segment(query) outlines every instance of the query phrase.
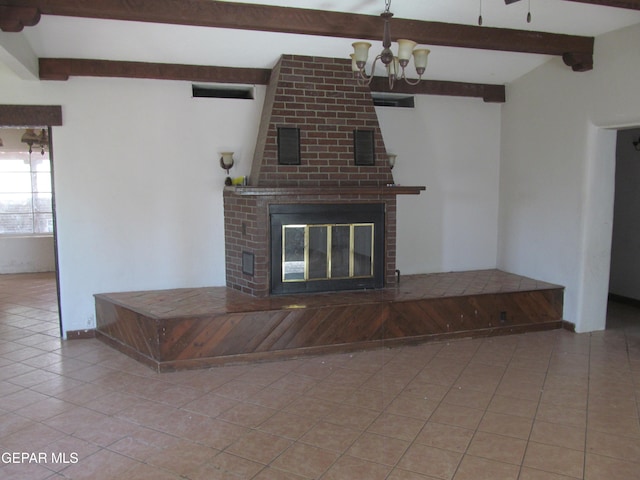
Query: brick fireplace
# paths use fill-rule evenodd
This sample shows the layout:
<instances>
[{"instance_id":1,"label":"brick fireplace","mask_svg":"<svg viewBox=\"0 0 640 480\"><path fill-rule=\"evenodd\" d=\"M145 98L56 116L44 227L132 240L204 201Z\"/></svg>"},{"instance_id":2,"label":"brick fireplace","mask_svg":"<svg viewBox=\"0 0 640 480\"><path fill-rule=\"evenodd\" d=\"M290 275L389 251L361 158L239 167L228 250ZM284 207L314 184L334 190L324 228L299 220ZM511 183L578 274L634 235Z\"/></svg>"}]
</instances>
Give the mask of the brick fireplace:
<instances>
[{"instance_id":1,"label":"brick fireplace","mask_svg":"<svg viewBox=\"0 0 640 480\"><path fill-rule=\"evenodd\" d=\"M284 56L274 70L267 93L249 185L224 188L226 271L227 287L186 288L145 292L126 292L96 295L96 337L160 371L199 367L410 344L436 339L505 334L562 327L562 287L495 270L405 276L397 288L382 288L396 285L396 199L398 194L419 194L425 187L397 186L393 182L370 91L354 81L348 60ZM329 243L323 261L320 247L289 260L286 248L276 245L277 229L283 237L301 235L303 225L306 244ZM355 162L354 131L363 130L371 141L370 161ZM334 276L333 239L337 245L345 238L348 224L350 242L349 263L340 263ZM278 139L300 140L283 158ZM301 296L293 293L324 290L332 292ZM282 137L282 128L295 135ZM369 237L380 237L368 246ZM305 286L297 282L304 275ZM336 227L335 237L328 231Z\"/></svg>"},{"instance_id":2,"label":"brick fireplace","mask_svg":"<svg viewBox=\"0 0 640 480\"><path fill-rule=\"evenodd\" d=\"M396 282L396 195L401 194L418 194L425 187L401 187L395 185L387 160L387 154L369 87L359 85L352 74L350 60L283 55L273 70L266 95L248 186L226 187L224 193L226 266L227 286L258 297L293 291L315 291L390 286ZM316 210L341 211L340 205L348 205L351 210L362 204L364 211L375 205L383 212L380 222L382 232L370 255L377 258L374 269L379 281L326 282L316 281L309 287L285 285L286 289L275 288L273 278L285 274L275 272L282 262L271 257L280 247L274 247L270 220L274 210L292 210L299 205ZM354 225L369 224L368 220L364 217ZM325 219L322 224L336 225Z\"/></svg>"}]
</instances>

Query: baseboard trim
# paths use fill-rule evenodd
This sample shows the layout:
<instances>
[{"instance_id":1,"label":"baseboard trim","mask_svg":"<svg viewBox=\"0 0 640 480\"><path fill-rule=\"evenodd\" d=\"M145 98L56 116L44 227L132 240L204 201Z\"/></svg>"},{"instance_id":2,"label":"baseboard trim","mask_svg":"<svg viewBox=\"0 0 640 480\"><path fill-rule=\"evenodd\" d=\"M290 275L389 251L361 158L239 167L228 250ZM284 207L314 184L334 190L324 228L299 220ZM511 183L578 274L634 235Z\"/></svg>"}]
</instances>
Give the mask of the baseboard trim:
<instances>
[{"instance_id":1,"label":"baseboard trim","mask_svg":"<svg viewBox=\"0 0 640 480\"><path fill-rule=\"evenodd\" d=\"M564 320L562 320L562 328L571 332L574 333L576 332L575 328L575 324L571 322Z\"/></svg>"}]
</instances>

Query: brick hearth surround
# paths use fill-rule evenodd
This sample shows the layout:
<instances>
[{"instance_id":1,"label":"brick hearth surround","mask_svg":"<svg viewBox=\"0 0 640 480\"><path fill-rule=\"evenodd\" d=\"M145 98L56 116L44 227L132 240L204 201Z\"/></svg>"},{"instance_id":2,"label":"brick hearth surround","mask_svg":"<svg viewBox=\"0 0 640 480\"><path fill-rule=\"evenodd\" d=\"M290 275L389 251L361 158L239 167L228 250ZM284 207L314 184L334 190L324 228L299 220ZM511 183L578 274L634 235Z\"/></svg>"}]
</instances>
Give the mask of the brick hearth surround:
<instances>
[{"instance_id":1,"label":"brick hearth surround","mask_svg":"<svg viewBox=\"0 0 640 480\"><path fill-rule=\"evenodd\" d=\"M324 204L347 203L385 203L385 285L395 285L396 231L396 195L371 194L349 195L336 193L322 194L294 194L295 190L286 195L265 195L260 192L256 194L255 190L239 193L231 189L225 189L224 197L225 209L226 279L227 277L227 286L258 297L269 295L270 286L269 241L269 228L268 224L270 204L300 203L320 203ZM247 275L242 272L242 252L254 254L254 275Z\"/></svg>"},{"instance_id":2,"label":"brick hearth surround","mask_svg":"<svg viewBox=\"0 0 640 480\"><path fill-rule=\"evenodd\" d=\"M358 85L353 74L350 60L301 56L283 55L273 70L266 94L248 187L227 187L224 191L226 267L227 286L255 296L268 296L270 291L269 238L269 204L301 203L341 204L346 203L385 203L385 285L395 284L396 232L396 194L417 193L424 187L416 187L410 191L391 186L395 182L386 160L386 151L369 87ZM291 127L300 129L300 165L278 165L278 127ZM375 165L354 165L354 133L356 129L374 131ZM242 272L242 252L254 255L253 276Z\"/></svg>"}]
</instances>

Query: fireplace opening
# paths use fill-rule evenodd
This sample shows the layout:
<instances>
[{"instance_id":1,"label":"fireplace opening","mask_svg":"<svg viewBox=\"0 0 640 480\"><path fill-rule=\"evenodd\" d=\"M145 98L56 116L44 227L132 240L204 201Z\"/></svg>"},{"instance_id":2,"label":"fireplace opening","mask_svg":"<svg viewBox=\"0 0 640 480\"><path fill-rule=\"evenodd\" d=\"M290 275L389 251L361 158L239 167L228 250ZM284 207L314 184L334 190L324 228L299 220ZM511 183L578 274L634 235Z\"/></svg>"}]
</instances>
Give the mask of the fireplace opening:
<instances>
[{"instance_id":1,"label":"fireplace opening","mask_svg":"<svg viewBox=\"0 0 640 480\"><path fill-rule=\"evenodd\" d=\"M271 293L275 294L375 288L382 288L384 280L384 204L286 204L270 206L271 248Z\"/></svg>"},{"instance_id":2,"label":"fireplace opening","mask_svg":"<svg viewBox=\"0 0 640 480\"><path fill-rule=\"evenodd\" d=\"M282 282L290 282L354 278L368 278L373 277L373 246L375 227L373 223L353 223L349 224L326 224L282 225Z\"/></svg>"}]
</instances>

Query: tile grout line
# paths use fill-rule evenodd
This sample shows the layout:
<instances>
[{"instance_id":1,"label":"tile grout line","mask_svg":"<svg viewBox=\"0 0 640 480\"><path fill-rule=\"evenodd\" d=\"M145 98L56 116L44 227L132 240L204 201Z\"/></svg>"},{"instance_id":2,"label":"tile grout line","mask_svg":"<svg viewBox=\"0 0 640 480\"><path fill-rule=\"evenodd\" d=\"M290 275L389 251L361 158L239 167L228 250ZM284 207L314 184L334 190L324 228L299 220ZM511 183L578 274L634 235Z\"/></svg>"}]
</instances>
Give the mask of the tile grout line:
<instances>
[{"instance_id":1,"label":"tile grout line","mask_svg":"<svg viewBox=\"0 0 640 480\"><path fill-rule=\"evenodd\" d=\"M466 447L461 460L456 469L452 477L453 479L458 471L463 459L465 455L473 456L468 453L469 448L472 442L476 435L479 431L480 425L485 416L489 410L488 409L491 403L495 397L500 384L504 378L510 364L513 359L518 348L516 343L516 346L513 350L501 376L500 379L495 388L480 420L474 431L474 433ZM518 477L520 476L520 473L524 459L524 453L523 457L520 463ZM499 463L505 463L504 461ZM526 454L526 448L525 451Z\"/></svg>"},{"instance_id":2,"label":"tile grout line","mask_svg":"<svg viewBox=\"0 0 640 480\"><path fill-rule=\"evenodd\" d=\"M530 430L526 442L525 449L519 468L518 478L519 480L522 476L525 460L529 446L531 442L531 438L535 422L542 400L542 396L544 392L544 388L547 380L549 368L549 364L552 356L555 349L555 343L553 349L552 349L544 376L544 380L540 389L535 411L533 416Z\"/></svg>"},{"instance_id":3,"label":"tile grout line","mask_svg":"<svg viewBox=\"0 0 640 480\"><path fill-rule=\"evenodd\" d=\"M587 382L587 394L585 410L584 441L583 473L583 480L587 474L587 463L589 427L589 406L591 394L591 365L592 361L591 356L593 337L589 332L588 353Z\"/></svg>"},{"instance_id":4,"label":"tile grout line","mask_svg":"<svg viewBox=\"0 0 640 480\"><path fill-rule=\"evenodd\" d=\"M433 410L429 415L428 418L423 421L423 424L420 430L408 444L391 469L385 478L388 478L398 468L400 463L410 449L414 446L416 439L420 434L437 408L442 401L442 398ZM395 395L394 400L398 398L400 395L418 376L433 360L442 350L445 346L442 346L435 355L431 356L425 365L421 367L405 385L400 392ZM392 400L389 405L385 406L381 414L382 416L387 409L393 402Z\"/></svg>"},{"instance_id":5,"label":"tile grout line","mask_svg":"<svg viewBox=\"0 0 640 480\"><path fill-rule=\"evenodd\" d=\"M466 363L449 387L446 392L438 402L429 416L424 422L423 426L418 434L411 443L398 462L405 456L407 451L414 445L415 441L427 424L435 411L443 404L445 398L454 387L456 383L460 378L475 356L481 345L485 342L486 338L472 339L471 341L477 340L479 344L471 358ZM457 472L469 446L468 444L463 452L459 461L455 468L451 478L453 478ZM451 342L446 342L444 346L437 352L439 353ZM437 355L437 354L429 360L429 364ZM428 366L428 362L421 370L422 371ZM477 426L474 431L474 435L477 430ZM472 443L470 439L469 444ZM445 449L441 450L450 451ZM435 448L441 448L437 447L432 447Z\"/></svg>"}]
</instances>

